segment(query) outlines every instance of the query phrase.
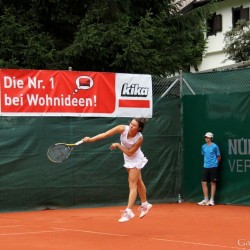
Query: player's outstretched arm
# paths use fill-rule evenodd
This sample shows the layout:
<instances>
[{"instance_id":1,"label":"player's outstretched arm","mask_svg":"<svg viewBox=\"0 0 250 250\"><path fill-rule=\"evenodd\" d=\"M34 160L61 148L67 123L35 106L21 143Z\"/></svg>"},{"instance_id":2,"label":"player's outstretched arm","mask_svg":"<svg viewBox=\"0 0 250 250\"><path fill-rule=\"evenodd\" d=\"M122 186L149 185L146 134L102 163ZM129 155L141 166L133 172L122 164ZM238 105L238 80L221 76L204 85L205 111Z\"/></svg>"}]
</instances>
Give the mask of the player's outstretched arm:
<instances>
[{"instance_id":1,"label":"player's outstretched arm","mask_svg":"<svg viewBox=\"0 0 250 250\"><path fill-rule=\"evenodd\" d=\"M84 137L82 140L86 143L97 142L95 141L101 140L107 138L116 134L121 134L125 129L125 125L119 125L103 133L101 133L93 137Z\"/></svg>"}]
</instances>

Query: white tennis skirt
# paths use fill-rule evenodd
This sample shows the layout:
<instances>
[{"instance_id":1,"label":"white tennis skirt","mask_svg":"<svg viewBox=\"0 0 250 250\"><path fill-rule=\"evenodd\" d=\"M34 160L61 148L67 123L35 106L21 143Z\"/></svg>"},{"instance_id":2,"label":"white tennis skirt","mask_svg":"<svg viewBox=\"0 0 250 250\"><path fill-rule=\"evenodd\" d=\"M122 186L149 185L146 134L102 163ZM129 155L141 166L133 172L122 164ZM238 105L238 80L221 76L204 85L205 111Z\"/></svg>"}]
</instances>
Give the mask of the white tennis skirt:
<instances>
[{"instance_id":1,"label":"white tennis skirt","mask_svg":"<svg viewBox=\"0 0 250 250\"><path fill-rule=\"evenodd\" d=\"M142 159L138 159L134 160L136 159L131 160L127 158L123 160L125 160L125 162L123 166L126 168L130 168L128 169L135 168L142 169L146 164L148 161L149 160L145 157L140 158Z\"/></svg>"}]
</instances>

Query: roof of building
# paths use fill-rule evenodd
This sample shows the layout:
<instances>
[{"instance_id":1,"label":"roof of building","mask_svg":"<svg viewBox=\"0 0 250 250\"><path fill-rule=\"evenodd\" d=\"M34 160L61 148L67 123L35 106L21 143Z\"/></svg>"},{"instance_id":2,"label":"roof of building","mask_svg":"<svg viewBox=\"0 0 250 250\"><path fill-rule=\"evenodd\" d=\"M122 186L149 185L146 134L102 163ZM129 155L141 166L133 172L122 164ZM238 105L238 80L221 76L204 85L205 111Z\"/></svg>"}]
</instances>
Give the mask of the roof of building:
<instances>
[{"instance_id":1,"label":"roof of building","mask_svg":"<svg viewBox=\"0 0 250 250\"><path fill-rule=\"evenodd\" d=\"M179 3L178 2L181 4L181 8L180 8L182 13L184 13L188 12L193 9L200 7L206 4L211 2L213 0L180 0L175 2Z\"/></svg>"}]
</instances>

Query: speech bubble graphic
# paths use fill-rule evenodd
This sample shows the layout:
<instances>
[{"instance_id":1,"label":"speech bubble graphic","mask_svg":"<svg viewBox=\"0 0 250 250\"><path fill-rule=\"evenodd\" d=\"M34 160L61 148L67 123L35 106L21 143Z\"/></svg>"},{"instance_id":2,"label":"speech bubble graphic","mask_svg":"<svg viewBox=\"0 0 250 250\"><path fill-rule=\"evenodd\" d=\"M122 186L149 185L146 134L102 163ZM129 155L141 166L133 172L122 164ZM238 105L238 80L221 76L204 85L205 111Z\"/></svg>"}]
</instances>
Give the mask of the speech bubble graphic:
<instances>
[{"instance_id":1,"label":"speech bubble graphic","mask_svg":"<svg viewBox=\"0 0 250 250\"><path fill-rule=\"evenodd\" d=\"M75 82L77 87L74 91L73 94L75 94L80 90L86 90L91 88L92 86L93 88L94 83L93 79L91 77L87 76L79 76L76 80Z\"/></svg>"}]
</instances>

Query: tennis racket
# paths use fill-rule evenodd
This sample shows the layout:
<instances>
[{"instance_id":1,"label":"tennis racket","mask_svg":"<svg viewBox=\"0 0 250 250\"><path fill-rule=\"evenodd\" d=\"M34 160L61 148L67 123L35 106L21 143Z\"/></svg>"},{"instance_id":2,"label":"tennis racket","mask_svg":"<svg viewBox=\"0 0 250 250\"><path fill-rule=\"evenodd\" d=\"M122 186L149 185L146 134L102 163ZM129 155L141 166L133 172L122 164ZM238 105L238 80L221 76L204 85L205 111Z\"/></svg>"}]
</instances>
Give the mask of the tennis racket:
<instances>
[{"instance_id":1,"label":"tennis racket","mask_svg":"<svg viewBox=\"0 0 250 250\"><path fill-rule=\"evenodd\" d=\"M70 155L72 151L74 148L75 147L83 143L83 140L82 140L73 144L59 143L53 144L55 145L50 146L47 152L47 157L48 155L49 160L55 163L60 163L67 159Z\"/></svg>"}]
</instances>

